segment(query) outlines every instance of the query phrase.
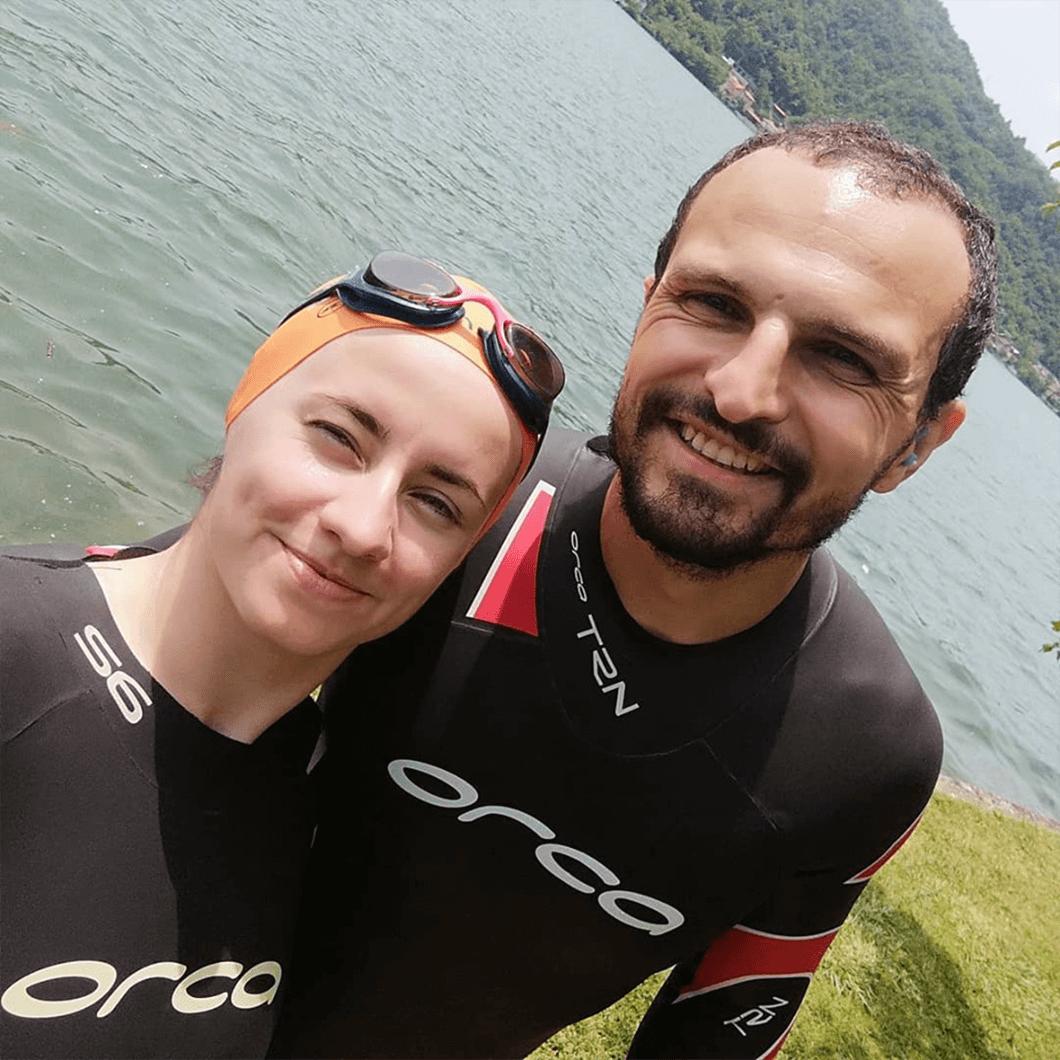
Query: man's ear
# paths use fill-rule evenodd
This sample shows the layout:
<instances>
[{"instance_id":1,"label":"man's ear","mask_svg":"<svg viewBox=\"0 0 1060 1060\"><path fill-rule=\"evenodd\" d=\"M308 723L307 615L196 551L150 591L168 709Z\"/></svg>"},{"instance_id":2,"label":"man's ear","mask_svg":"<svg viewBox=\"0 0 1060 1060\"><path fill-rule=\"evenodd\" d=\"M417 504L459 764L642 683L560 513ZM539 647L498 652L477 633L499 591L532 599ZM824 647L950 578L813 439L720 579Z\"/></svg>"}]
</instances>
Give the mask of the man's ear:
<instances>
[{"instance_id":1,"label":"man's ear","mask_svg":"<svg viewBox=\"0 0 1060 1060\"><path fill-rule=\"evenodd\" d=\"M644 278L644 306L646 307L652 293L656 285L656 278L653 273Z\"/></svg>"},{"instance_id":2,"label":"man's ear","mask_svg":"<svg viewBox=\"0 0 1060 1060\"><path fill-rule=\"evenodd\" d=\"M948 441L966 419L967 409L963 399L953 399L942 407L933 419L924 424L918 431L910 445L897 455L891 465L872 486L873 491L880 493L890 492L922 466L933 451Z\"/></svg>"}]
</instances>

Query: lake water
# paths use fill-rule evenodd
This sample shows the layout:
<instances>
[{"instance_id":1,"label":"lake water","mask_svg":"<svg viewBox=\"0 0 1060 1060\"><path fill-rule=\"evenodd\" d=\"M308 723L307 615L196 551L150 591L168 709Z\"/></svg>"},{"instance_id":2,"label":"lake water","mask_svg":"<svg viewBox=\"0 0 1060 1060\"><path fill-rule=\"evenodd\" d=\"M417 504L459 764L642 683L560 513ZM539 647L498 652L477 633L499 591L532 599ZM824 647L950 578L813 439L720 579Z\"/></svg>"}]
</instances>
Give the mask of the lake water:
<instances>
[{"instance_id":1,"label":"lake water","mask_svg":"<svg viewBox=\"0 0 1060 1060\"><path fill-rule=\"evenodd\" d=\"M0 9L0 542L132 540L184 519L197 498L182 482L191 466L219 450L223 406L251 351L300 293L386 247L417 251L482 280L554 342L571 381L558 409L561 423L593 429L604 427L657 243L687 185L748 130L609 0L372 0L188 0L177 7L116 0L8 0ZM988 359L968 389L972 415L952 443L895 494L870 501L836 541L835 551L882 610L939 710L947 738L946 771L1060 817L1059 666L1038 650L1060 610L1060 421L997 364Z\"/></svg>"}]
</instances>

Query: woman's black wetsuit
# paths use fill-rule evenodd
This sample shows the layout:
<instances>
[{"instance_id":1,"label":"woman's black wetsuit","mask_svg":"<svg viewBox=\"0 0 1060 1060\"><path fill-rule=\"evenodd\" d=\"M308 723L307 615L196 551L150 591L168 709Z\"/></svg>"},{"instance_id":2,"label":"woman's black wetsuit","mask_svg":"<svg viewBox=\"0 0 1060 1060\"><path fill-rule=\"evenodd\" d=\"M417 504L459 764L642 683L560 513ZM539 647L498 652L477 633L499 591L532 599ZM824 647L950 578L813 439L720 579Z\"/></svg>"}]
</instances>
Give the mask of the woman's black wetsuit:
<instances>
[{"instance_id":1,"label":"woman's black wetsuit","mask_svg":"<svg viewBox=\"0 0 1060 1060\"><path fill-rule=\"evenodd\" d=\"M0 806L0 1039L3 1056L65 1058L255 1057L264 1055L280 1005L312 822L306 769L319 729L316 706L308 699L250 745L239 744L202 725L152 680L125 646L92 571L82 561L43 557L77 553L44 545L0 557L0 692L2 739Z\"/></svg>"}]
</instances>

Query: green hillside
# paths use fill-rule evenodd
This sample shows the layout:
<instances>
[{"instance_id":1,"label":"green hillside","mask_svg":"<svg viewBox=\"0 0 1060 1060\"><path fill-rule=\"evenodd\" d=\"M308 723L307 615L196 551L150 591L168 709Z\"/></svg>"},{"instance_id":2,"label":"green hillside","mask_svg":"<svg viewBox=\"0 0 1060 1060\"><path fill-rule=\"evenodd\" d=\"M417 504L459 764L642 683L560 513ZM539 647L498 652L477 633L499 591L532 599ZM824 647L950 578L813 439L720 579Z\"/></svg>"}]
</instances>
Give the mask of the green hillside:
<instances>
[{"instance_id":1,"label":"green hillside","mask_svg":"<svg viewBox=\"0 0 1060 1060\"><path fill-rule=\"evenodd\" d=\"M1044 395L1051 382L1033 368L1038 364L1060 378L1060 238L1055 215L1043 216L1042 205L1057 198L1057 187L1044 164L1015 136L994 102L987 97L968 46L957 36L939 0L670 0L622 0L626 10L703 83L718 93L730 72L729 58L747 78L758 116L782 120L774 104L790 119L826 117L881 119L895 135L928 149L998 225L1002 283L999 329L1011 342L1002 341L998 350L1031 388ZM1060 384L1049 391L1050 403L1060 412Z\"/></svg>"}]
</instances>

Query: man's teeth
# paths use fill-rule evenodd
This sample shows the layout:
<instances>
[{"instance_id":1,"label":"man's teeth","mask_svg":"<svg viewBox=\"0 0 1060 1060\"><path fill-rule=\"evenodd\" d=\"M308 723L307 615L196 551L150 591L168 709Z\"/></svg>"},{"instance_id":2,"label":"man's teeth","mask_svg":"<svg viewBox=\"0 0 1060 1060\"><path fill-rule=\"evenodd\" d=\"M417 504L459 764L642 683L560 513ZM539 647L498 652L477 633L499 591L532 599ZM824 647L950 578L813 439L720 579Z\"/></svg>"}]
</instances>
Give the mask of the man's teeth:
<instances>
[{"instance_id":1,"label":"man's teeth","mask_svg":"<svg viewBox=\"0 0 1060 1060\"><path fill-rule=\"evenodd\" d=\"M719 464L752 473L762 470L767 466L764 462L749 454L736 450L731 445L722 445L686 424L681 427L681 436L691 447L704 456Z\"/></svg>"}]
</instances>

